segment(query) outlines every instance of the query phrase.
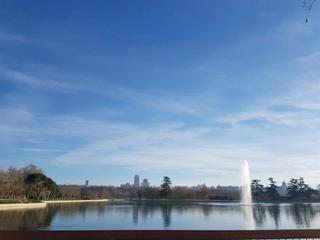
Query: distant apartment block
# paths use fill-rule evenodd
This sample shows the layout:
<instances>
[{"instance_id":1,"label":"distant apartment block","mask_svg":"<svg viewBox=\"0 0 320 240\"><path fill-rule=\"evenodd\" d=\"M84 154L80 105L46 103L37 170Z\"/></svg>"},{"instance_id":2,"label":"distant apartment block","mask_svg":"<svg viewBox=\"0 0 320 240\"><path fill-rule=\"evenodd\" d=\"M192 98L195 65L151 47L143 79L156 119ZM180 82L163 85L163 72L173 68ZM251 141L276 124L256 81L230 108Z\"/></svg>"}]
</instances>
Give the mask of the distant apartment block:
<instances>
[{"instance_id":1,"label":"distant apartment block","mask_svg":"<svg viewBox=\"0 0 320 240\"><path fill-rule=\"evenodd\" d=\"M150 185L147 179L145 177L141 183L141 187L144 188L148 188Z\"/></svg>"},{"instance_id":2,"label":"distant apartment block","mask_svg":"<svg viewBox=\"0 0 320 240\"><path fill-rule=\"evenodd\" d=\"M132 185L130 183L126 183L121 185L120 184L120 188L127 190L131 189Z\"/></svg>"},{"instance_id":3,"label":"distant apartment block","mask_svg":"<svg viewBox=\"0 0 320 240\"><path fill-rule=\"evenodd\" d=\"M196 186L192 186L191 189L196 192L199 192L203 191L206 187L206 185L204 184L200 184L199 186L199 184Z\"/></svg>"},{"instance_id":4,"label":"distant apartment block","mask_svg":"<svg viewBox=\"0 0 320 240\"><path fill-rule=\"evenodd\" d=\"M218 185L216 188L216 190L224 191L229 192L238 192L240 191L240 187L238 186L224 186Z\"/></svg>"}]
</instances>

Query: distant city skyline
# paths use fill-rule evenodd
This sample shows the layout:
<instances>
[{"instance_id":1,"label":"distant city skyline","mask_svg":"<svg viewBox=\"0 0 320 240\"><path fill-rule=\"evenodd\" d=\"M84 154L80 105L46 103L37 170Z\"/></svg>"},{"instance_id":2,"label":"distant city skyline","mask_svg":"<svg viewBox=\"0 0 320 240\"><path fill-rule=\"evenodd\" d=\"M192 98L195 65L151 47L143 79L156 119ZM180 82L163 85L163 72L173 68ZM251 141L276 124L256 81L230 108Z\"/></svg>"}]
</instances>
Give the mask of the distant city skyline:
<instances>
[{"instance_id":1,"label":"distant city skyline","mask_svg":"<svg viewBox=\"0 0 320 240\"><path fill-rule=\"evenodd\" d=\"M159 187L161 182L157 184L150 184L149 180L146 178L142 178L144 179L140 181L140 176L136 173L133 178L133 182L131 183L128 182L119 184L120 185L114 184L116 185L108 184L99 184L103 186L117 186L127 188L132 188L130 187L138 188L155 187ZM200 190L205 186L210 188L214 188L218 190L229 191L233 192L234 191L238 191L241 186L240 183L238 185L234 185L214 184L212 185L204 183L196 183L189 185L173 184L173 186L184 186L193 188L196 191L200 189ZM287 183L290 181L286 181L282 180L283 181L276 181L276 185L280 188L277 189L280 196L285 196L288 194L287 189ZM265 187L269 185L269 181L263 181L262 179L261 184L265 184ZM316 189L320 189L320 183L313 186ZM89 186L89 180L85 180L85 186ZM97 185L93 184L92 186L99 186L99 185L98 183Z\"/></svg>"},{"instance_id":2,"label":"distant city skyline","mask_svg":"<svg viewBox=\"0 0 320 240\"><path fill-rule=\"evenodd\" d=\"M249 161L251 178L261 179L266 184L269 177L273 177L278 183L302 176L312 187L320 183L320 31L320 4L315 4L308 22L305 22L306 12L301 6L301 1L284 0L202 1L94 1L87 2L73 0L61 2L33 0L27 1L1 0L0 8L0 168L7 168L11 165L19 167L32 163L38 166L58 183L84 184L87 178L91 184L104 184L119 185L131 181L134 174L147 178L150 184L159 185L164 176L170 176L174 185L191 185L205 183L209 185L239 185L241 164L245 160Z\"/></svg>"}]
</instances>

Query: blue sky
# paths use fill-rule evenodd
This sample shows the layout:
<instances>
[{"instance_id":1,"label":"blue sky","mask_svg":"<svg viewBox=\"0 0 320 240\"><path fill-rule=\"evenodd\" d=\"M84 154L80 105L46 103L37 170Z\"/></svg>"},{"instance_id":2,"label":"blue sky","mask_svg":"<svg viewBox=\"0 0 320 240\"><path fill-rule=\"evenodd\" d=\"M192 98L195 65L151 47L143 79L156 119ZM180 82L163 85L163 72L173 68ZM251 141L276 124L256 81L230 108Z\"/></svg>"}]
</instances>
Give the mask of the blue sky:
<instances>
[{"instance_id":1,"label":"blue sky","mask_svg":"<svg viewBox=\"0 0 320 240\"><path fill-rule=\"evenodd\" d=\"M269 0L245 1L141 1L0 1L0 168L6 168L12 165L20 167L30 163L38 165L51 177L59 183L83 183L86 178L93 184L118 184L133 181L133 175L137 173L142 177L147 177L152 185L158 185L164 175L171 176L173 184L190 185L204 183L211 185L238 185L240 181L239 170L244 159L249 161L252 177L264 180L271 176L279 182L294 177L302 176L313 186L320 183L320 16L319 2L315 4L310 16L309 23L305 23L306 12L302 9L302 1L273 1Z\"/></svg>"}]
</instances>

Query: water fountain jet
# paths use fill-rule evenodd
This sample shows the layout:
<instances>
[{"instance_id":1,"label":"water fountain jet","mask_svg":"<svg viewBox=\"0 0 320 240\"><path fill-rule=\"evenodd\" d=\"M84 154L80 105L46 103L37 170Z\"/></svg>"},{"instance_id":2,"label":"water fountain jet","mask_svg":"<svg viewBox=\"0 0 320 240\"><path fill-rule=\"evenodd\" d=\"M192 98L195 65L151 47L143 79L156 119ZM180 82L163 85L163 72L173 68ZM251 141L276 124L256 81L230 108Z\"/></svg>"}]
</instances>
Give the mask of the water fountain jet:
<instances>
[{"instance_id":1,"label":"water fountain jet","mask_svg":"<svg viewBox=\"0 0 320 240\"><path fill-rule=\"evenodd\" d=\"M242 167L241 178L241 204L249 205L252 204L251 185L250 174L249 169L249 165L247 160L245 160Z\"/></svg>"}]
</instances>

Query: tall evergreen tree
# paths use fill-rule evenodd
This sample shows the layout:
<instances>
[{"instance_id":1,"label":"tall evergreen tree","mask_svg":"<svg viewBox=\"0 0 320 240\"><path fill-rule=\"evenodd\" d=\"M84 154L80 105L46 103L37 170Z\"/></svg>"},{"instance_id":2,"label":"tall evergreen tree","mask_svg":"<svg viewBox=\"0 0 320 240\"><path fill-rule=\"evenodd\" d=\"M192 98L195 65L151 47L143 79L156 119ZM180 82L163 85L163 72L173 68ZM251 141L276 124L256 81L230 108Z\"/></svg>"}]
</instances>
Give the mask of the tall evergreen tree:
<instances>
[{"instance_id":1,"label":"tall evergreen tree","mask_svg":"<svg viewBox=\"0 0 320 240\"><path fill-rule=\"evenodd\" d=\"M160 192L161 197L163 197L167 198L170 193L171 193L171 189L170 184L171 186L171 181L169 177L165 176L164 177L162 183L160 186L161 189Z\"/></svg>"},{"instance_id":2,"label":"tall evergreen tree","mask_svg":"<svg viewBox=\"0 0 320 240\"><path fill-rule=\"evenodd\" d=\"M270 183L268 187L266 189L266 193L268 197L272 200L275 200L279 198L279 195L277 190L278 186L276 186L276 182L271 177L268 179L270 182Z\"/></svg>"},{"instance_id":3,"label":"tall evergreen tree","mask_svg":"<svg viewBox=\"0 0 320 240\"><path fill-rule=\"evenodd\" d=\"M296 179L294 178L290 179L288 186L288 192L291 197L292 198L299 199L308 199L312 196L311 195L316 191L311 188L310 188L308 184L306 184L303 177L298 178L300 179Z\"/></svg>"},{"instance_id":4,"label":"tall evergreen tree","mask_svg":"<svg viewBox=\"0 0 320 240\"><path fill-rule=\"evenodd\" d=\"M299 188L298 179L292 178L291 178L288 184L287 191L288 189L288 194L292 197L294 197L292 198L298 197L299 193Z\"/></svg>"},{"instance_id":5,"label":"tall evergreen tree","mask_svg":"<svg viewBox=\"0 0 320 240\"><path fill-rule=\"evenodd\" d=\"M254 197L258 197L262 196L264 192L263 189L265 187L261 184L260 183L261 181L257 179L253 179L255 180L252 180L251 184L251 188L252 194Z\"/></svg>"}]
</instances>

